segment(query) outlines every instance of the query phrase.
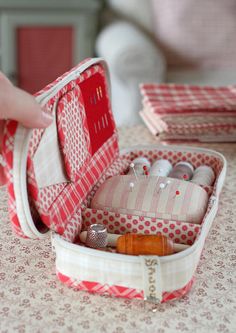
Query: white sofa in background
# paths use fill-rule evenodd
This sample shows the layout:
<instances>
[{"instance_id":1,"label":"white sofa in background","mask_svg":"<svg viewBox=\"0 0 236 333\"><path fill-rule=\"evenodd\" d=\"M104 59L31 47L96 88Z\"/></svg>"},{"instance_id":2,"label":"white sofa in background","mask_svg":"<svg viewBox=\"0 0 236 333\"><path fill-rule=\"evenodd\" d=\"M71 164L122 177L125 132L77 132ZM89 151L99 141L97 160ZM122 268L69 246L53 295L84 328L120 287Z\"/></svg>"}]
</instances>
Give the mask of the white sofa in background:
<instances>
[{"instance_id":1,"label":"white sofa in background","mask_svg":"<svg viewBox=\"0 0 236 333\"><path fill-rule=\"evenodd\" d=\"M161 49L154 38L154 17L152 10L153 0L108 0L109 5L118 16L112 23L104 27L97 39L96 46L97 55L105 58L109 65L111 76L113 110L117 126L129 126L142 122L138 113L141 107L141 99L138 86L140 82L164 82L189 83L203 85L208 84L216 86L236 83L236 70L220 68L218 69L206 69L170 68ZM232 0L225 0L228 2Z\"/></svg>"}]
</instances>

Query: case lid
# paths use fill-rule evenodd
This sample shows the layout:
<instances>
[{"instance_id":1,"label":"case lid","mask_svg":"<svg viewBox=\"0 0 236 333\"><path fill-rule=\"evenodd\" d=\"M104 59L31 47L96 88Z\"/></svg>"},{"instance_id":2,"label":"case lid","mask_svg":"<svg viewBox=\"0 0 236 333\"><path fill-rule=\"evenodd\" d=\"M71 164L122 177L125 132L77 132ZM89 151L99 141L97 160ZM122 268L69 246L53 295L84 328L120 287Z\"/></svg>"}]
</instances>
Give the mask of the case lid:
<instances>
[{"instance_id":1,"label":"case lid","mask_svg":"<svg viewBox=\"0 0 236 333\"><path fill-rule=\"evenodd\" d=\"M45 130L40 129L28 130L15 122L9 120L5 128L4 143L4 153L7 164L7 173L9 180L8 188L10 204L10 216L15 230L22 236L37 238L42 237L45 232L45 226L68 238L73 237L81 226L81 217L80 210L81 204L102 175L119 155L116 129L111 109L110 96L109 76L106 63L100 58L86 60L36 94L39 102L47 111L53 114L54 122Z\"/></svg>"}]
</instances>

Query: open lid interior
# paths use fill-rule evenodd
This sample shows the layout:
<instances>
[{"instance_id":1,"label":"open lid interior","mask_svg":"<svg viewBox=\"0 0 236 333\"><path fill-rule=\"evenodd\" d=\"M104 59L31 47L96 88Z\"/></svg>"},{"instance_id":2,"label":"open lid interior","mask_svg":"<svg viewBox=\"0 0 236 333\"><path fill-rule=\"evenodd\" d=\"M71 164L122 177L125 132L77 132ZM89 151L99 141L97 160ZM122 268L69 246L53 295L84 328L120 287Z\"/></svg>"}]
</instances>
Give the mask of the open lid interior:
<instances>
[{"instance_id":1,"label":"open lid interior","mask_svg":"<svg viewBox=\"0 0 236 333\"><path fill-rule=\"evenodd\" d=\"M110 89L106 63L100 59L91 59L82 63L37 94L37 98L43 107L54 116L54 121L46 130L36 129L29 131L19 125L16 131L13 156L13 177L16 205L18 218L21 219L19 212L23 206L30 211L27 216L31 215L31 221L40 233L45 233L45 227L63 235L68 225L73 220L75 224L80 222L80 208L83 201L96 183L117 157L119 153L116 130L111 108L109 91ZM18 187L17 173L24 168L25 162L26 176L25 191L23 182ZM26 138L22 148L17 144L23 131ZM20 169L16 167L16 161L22 149L26 152L20 157ZM31 237L27 232L26 236ZM28 155L23 159L23 155Z\"/></svg>"}]
</instances>

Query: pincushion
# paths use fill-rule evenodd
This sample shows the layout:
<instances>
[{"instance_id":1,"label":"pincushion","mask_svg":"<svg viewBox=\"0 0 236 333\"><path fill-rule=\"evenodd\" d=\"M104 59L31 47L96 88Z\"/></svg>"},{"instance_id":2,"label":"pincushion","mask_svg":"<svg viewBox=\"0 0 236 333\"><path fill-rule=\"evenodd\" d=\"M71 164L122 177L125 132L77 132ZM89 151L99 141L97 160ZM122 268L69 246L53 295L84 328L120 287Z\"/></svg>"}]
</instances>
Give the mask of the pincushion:
<instances>
[{"instance_id":1,"label":"pincushion","mask_svg":"<svg viewBox=\"0 0 236 333\"><path fill-rule=\"evenodd\" d=\"M96 193L91 203L91 207L97 209L113 212L142 216L170 219L183 222L188 222L200 224L206 211L208 200L208 196L205 190L196 184L182 180L165 177L155 177L139 176L138 181L134 176L124 175L110 178L102 184ZM160 184L168 184L163 189ZM130 187L131 182L134 186Z\"/></svg>"}]
</instances>

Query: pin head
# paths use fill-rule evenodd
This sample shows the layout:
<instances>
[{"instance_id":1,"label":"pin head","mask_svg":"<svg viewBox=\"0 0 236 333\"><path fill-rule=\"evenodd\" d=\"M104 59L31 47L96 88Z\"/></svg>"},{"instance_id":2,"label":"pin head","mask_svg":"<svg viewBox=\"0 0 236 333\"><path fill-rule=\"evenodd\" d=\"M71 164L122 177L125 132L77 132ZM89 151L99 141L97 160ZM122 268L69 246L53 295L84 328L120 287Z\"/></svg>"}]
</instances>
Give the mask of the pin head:
<instances>
[{"instance_id":1,"label":"pin head","mask_svg":"<svg viewBox=\"0 0 236 333\"><path fill-rule=\"evenodd\" d=\"M176 190L178 191L175 192L176 196L180 195L180 191Z\"/></svg>"},{"instance_id":2,"label":"pin head","mask_svg":"<svg viewBox=\"0 0 236 333\"><path fill-rule=\"evenodd\" d=\"M160 183L159 187L161 188L159 189L164 189L165 188L165 184L164 183Z\"/></svg>"},{"instance_id":3,"label":"pin head","mask_svg":"<svg viewBox=\"0 0 236 333\"><path fill-rule=\"evenodd\" d=\"M131 193L134 187L134 183L132 182L129 183L129 184L130 189Z\"/></svg>"},{"instance_id":4,"label":"pin head","mask_svg":"<svg viewBox=\"0 0 236 333\"><path fill-rule=\"evenodd\" d=\"M166 183L169 184L172 182L169 180L168 179Z\"/></svg>"},{"instance_id":5,"label":"pin head","mask_svg":"<svg viewBox=\"0 0 236 333\"><path fill-rule=\"evenodd\" d=\"M187 180L188 179L188 175L186 174L184 174L183 177L183 179Z\"/></svg>"},{"instance_id":6,"label":"pin head","mask_svg":"<svg viewBox=\"0 0 236 333\"><path fill-rule=\"evenodd\" d=\"M143 168L144 171L148 171L146 170L148 169L146 165L144 165Z\"/></svg>"},{"instance_id":7,"label":"pin head","mask_svg":"<svg viewBox=\"0 0 236 333\"><path fill-rule=\"evenodd\" d=\"M135 168L135 164L132 162L130 165L131 170L132 169L135 176L136 180L138 180L137 174Z\"/></svg>"}]
</instances>

